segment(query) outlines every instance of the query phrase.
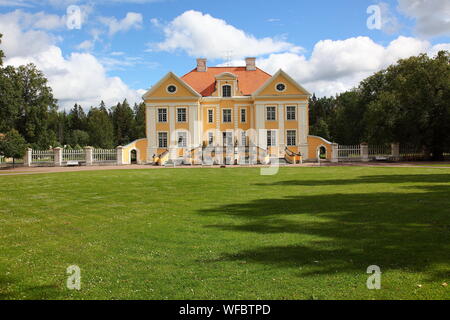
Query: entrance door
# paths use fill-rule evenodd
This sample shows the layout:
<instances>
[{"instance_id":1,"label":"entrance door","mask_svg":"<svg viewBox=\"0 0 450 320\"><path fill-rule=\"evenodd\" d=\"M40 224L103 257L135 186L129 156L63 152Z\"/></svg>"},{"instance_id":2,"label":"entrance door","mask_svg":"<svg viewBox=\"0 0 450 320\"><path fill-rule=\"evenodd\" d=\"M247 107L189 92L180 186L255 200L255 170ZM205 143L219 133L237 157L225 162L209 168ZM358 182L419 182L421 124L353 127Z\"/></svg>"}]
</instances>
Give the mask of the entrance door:
<instances>
[{"instance_id":1,"label":"entrance door","mask_svg":"<svg viewBox=\"0 0 450 320\"><path fill-rule=\"evenodd\" d=\"M223 135L223 146L226 147L232 147L234 146L233 141L233 133L231 132L224 132Z\"/></svg>"},{"instance_id":2,"label":"entrance door","mask_svg":"<svg viewBox=\"0 0 450 320\"><path fill-rule=\"evenodd\" d=\"M138 160L137 162L137 152L136 150L132 150L130 154L131 165L132 164L137 164Z\"/></svg>"}]
</instances>

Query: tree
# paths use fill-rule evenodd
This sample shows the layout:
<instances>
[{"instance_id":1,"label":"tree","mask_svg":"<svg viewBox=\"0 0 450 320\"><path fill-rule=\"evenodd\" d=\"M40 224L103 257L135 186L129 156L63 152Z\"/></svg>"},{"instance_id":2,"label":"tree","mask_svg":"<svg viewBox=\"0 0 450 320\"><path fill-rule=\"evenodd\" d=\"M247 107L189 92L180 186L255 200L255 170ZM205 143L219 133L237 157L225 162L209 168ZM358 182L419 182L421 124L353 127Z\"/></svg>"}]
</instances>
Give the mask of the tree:
<instances>
[{"instance_id":1,"label":"tree","mask_svg":"<svg viewBox=\"0 0 450 320\"><path fill-rule=\"evenodd\" d=\"M112 149L114 146L114 135L112 122L107 110L103 101L102 101L99 108L93 108L89 111L87 119L88 125L88 131L90 138L90 145L94 147L102 148L107 149Z\"/></svg>"},{"instance_id":2,"label":"tree","mask_svg":"<svg viewBox=\"0 0 450 320\"><path fill-rule=\"evenodd\" d=\"M56 136L54 132L49 129L49 113L53 110L57 109L56 101L53 96L52 89L48 86L48 82L43 73L36 68L32 63L27 65L18 67L14 72L11 71L12 82L13 80L18 93L18 115L16 120L15 127L28 143L40 148L47 148L56 143Z\"/></svg>"},{"instance_id":3,"label":"tree","mask_svg":"<svg viewBox=\"0 0 450 320\"><path fill-rule=\"evenodd\" d=\"M3 51L1 49L0 51L0 66L4 65L3 64L3 59L5 56ZM3 40L1 40L3 36L0 32L0 45L2 41Z\"/></svg>"},{"instance_id":4,"label":"tree","mask_svg":"<svg viewBox=\"0 0 450 320\"><path fill-rule=\"evenodd\" d=\"M135 124L133 111L128 104L127 100L124 100L123 103L118 103L118 105L113 108L112 112L114 131L116 145L125 145L135 140L134 131Z\"/></svg>"},{"instance_id":5,"label":"tree","mask_svg":"<svg viewBox=\"0 0 450 320\"><path fill-rule=\"evenodd\" d=\"M84 147L89 145L90 139L89 134L85 131L79 130L75 130L70 132L68 140L70 145L74 147L76 146L80 146Z\"/></svg>"},{"instance_id":6,"label":"tree","mask_svg":"<svg viewBox=\"0 0 450 320\"><path fill-rule=\"evenodd\" d=\"M25 139L20 135L18 131L14 130L10 130L4 137L0 138L0 154L8 158L13 158L13 167L15 167L15 159L23 158L25 154L27 145Z\"/></svg>"},{"instance_id":7,"label":"tree","mask_svg":"<svg viewBox=\"0 0 450 320\"><path fill-rule=\"evenodd\" d=\"M146 137L146 126L145 119L146 121L145 108L145 103L136 104L136 102L134 106L134 110L135 126L134 124L135 130L134 135L134 139L138 139Z\"/></svg>"},{"instance_id":8,"label":"tree","mask_svg":"<svg viewBox=\"0 0 450 320\"><path fill-rule=\"evenodd\" d=\"M371 96L368 102L368 111L366 119L369 140L380 142L396 142L413 144L419 146L423 146L434 160L442 160L444 150L450 147L450 138L448 134L450 130L450 53L441 51L435 58L431 58L424 54L417 57L401 60L396 64L384 70L369 78L360 85L363 96Z\"/></svg>"}]
</instances>

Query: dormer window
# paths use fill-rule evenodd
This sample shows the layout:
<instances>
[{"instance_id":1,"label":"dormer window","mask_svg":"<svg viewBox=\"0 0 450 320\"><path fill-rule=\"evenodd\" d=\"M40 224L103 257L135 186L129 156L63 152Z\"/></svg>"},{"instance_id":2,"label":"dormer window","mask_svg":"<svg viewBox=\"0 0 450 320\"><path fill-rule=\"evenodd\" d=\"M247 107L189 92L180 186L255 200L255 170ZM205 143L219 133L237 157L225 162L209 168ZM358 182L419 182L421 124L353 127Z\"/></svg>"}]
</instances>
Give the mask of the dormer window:
<instances>
[{"instance_id":1,"label":"dormer window","mask_svg":"<svg viewBox=\"0 0 450 320\"><path fill-rule=\"evenodd\" d=\"M231 85L225 85L223 86L222 87L222 96L225 97L232 97L232 89Z\"/></svg>"}]
</instances>

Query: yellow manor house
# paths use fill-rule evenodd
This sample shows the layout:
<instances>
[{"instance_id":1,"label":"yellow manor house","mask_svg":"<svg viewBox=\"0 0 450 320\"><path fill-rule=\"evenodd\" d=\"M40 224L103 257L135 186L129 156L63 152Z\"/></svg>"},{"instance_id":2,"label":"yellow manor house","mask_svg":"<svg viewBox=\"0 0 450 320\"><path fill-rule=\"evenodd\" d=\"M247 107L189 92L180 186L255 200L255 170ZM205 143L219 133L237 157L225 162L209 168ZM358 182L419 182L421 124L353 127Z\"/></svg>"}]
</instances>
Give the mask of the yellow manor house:
<instances>
[{"instance_id":1,"label":"yellow manor house","mask_svg":"<svg viewBox=\"0 0 450 320\"><path fill-rule=\"evenodd\" d=\"M143 96L146 106L146 126L147 138L139 140L123 148L123 162L127 164L132 162L163 165L238 164L269 164L276 159L282 162L293 163L316 160L320 150L327 159L331 159L331 143L321 138L309 135L309 109L308 102L311 94L281 69L273 76L256 67L256 58L247 58L245 67L207 67L207 59L197 59L197 67L180 78L171 71Z\"/></svg>"}]
</instances>

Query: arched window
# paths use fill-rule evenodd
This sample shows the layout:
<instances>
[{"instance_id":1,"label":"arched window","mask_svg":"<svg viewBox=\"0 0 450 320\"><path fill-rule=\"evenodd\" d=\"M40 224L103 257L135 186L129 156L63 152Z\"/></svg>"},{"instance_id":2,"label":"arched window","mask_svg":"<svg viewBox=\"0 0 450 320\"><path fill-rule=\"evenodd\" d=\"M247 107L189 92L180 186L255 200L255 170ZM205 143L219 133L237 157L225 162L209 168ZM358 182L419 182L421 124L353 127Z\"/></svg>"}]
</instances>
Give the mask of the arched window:
<instances>
[{"instance_id":1,"label":"arched window","mask_svg":"<svg viewBox=\"0 0 450 320\"><path fill-rule=\"evenodd\" d=\"M232 89L231 85L225 85L223 86L222 87L222 96L225 97L232 97Z\"/></svg>"}]
</instances>

